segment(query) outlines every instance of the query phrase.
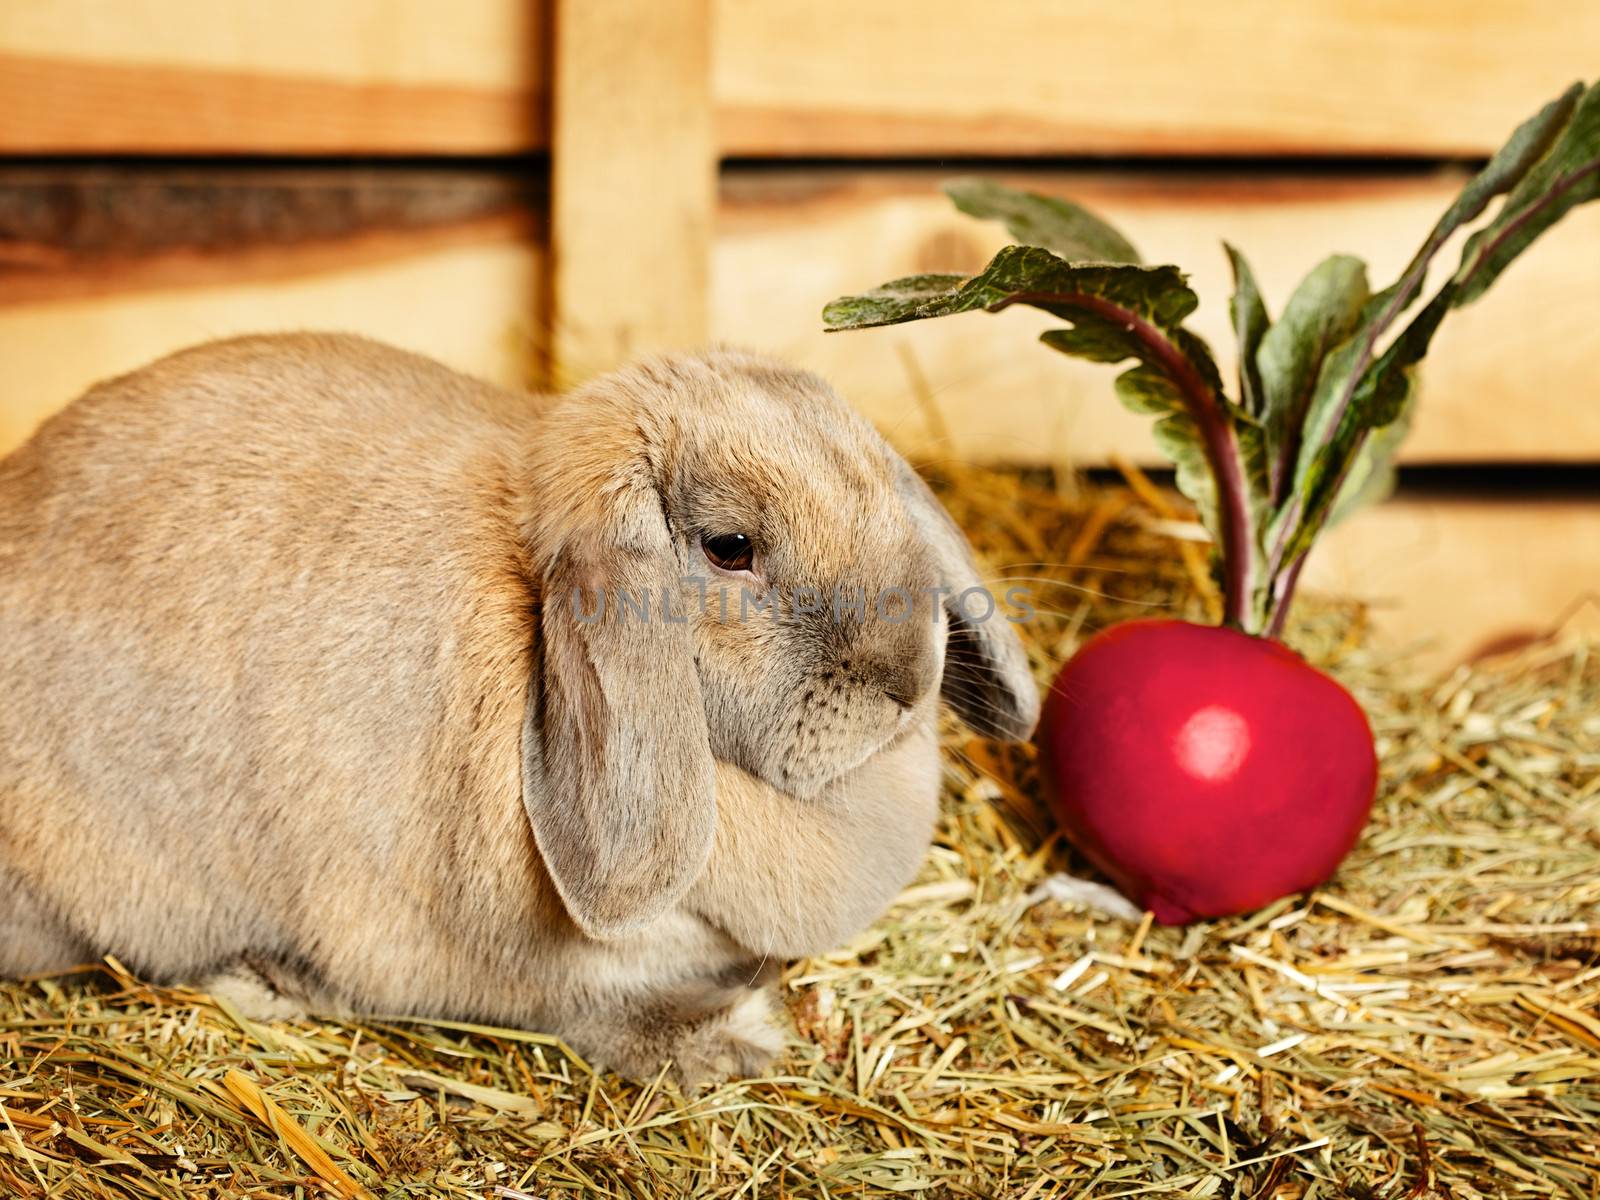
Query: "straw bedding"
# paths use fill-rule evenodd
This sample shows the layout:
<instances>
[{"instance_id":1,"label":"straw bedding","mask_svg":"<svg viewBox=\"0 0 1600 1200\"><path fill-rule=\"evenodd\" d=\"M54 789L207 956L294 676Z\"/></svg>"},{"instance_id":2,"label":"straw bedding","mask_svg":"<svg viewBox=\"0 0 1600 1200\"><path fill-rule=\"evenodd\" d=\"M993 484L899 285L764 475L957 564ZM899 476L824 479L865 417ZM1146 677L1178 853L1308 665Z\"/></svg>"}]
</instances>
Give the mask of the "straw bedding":
<instances>
[{"instance_id":1,"label":"straw bedding","mask_svg":"<svg viewBox=\"0 0 1600 1200\"><path fill-rule=\"evenodd\" d=\"M1052 835L1029 752L993 747L950 726L944 819L920 878L873 928L836 953L790 966L782 985L792 1027L788 1053L763 1076L683 1096L664 1081L639 1087L598 1072L539 1034L391 1020L321 1020L261 1027L201 995L147 986L109 962L64 981L0 985L0 1195L67 1197L493 1196L516 1197L996 1196L1397 1197L1600 1196L1600 655L1580 644L1544 645L1419 686L1365 649L1359 608L1308 603L1294 641L1348 683L1372 714L1384 767L1382 794L1362 844L1329 886L1246 917L1180 929L1154 928L1030 894L1054 870L1085 871ZM1091 630L1155 612L1203 617L1213 598L1179 511L1141 479L1084 494L1051 477L953 467L943 481L946 498L997 577L1030 585L1041 616L1025 629L1041 680Z\"/></svg>"}]
</instances>

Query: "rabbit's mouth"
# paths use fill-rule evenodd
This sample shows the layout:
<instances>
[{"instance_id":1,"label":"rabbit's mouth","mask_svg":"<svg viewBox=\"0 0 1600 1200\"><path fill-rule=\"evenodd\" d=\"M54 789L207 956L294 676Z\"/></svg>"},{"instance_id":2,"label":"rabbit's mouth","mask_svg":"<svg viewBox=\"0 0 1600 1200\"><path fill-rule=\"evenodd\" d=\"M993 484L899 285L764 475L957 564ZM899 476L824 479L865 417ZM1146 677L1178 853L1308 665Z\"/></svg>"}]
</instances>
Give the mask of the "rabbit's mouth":
<instances>
[{"instance_id":1,"label":"rabbit's mouth","mask_svg":"<svg viewBox=\"0 0 1600 1200\"><path fill-rule=\"evenodd\" d=\"M914 736L927 723L932 705L925 703L906 708L892 703L888 705L876 705L882 715L866 728L856 723L822 719L810 727L798 729L774 781L782 790L800 799L814 798L865 765ZM835 718L839 710L831 707L826 710L828 718Z\"/></svg>"},{"instance_id":2,"label":"rabbit's mouth","mask_svg":"<svg viewBox=\"0 0 1600 1200\"><path fill-rule=\"evenodd\" d=\"M874 758L892 743L898 735L892 734L887 738L861 749L850 759L833 761L823 769L805 773L786 769L784 773L783 789L799 799L810 799L819 796L831 785L849 775Z\"/></svg>"}]
</instances>

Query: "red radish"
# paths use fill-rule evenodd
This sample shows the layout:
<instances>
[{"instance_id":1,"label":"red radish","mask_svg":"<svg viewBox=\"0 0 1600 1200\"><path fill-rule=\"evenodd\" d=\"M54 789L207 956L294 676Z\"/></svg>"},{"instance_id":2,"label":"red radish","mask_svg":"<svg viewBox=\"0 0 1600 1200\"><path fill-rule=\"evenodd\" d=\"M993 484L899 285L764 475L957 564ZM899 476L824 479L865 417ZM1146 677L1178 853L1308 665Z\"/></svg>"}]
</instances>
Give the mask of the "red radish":
<instances>
[{"instance_id":1,"label":"red radish","mask_svg":"<svg viewBox=\"0 0 1600 1200\"><path fill-rule=\"evenodd\" d=\"M1373 799L1377 771L1372 736L1360 709L1345 690L1278 643L1302 567L1322 528L1393 482L1393 454L1406 427L1415 369L1446 314L1481 297L1515 257L1574 206L1600 198L1600 86L1576 84L1525 122L1458 195L1392 286L1372 292L1361 260L1336 253L1309 272L1273 322L1243 254L1227 245L1236 284L1229 311L1239 351L1236 394L1229 396L1208 344L1183 324L1199 300L1177 267L1143 265L1128 238L1076 203L975 179L951 180L944 189L962 212L1003 222L1020 244L1003 248L978 275L913 275L829 304L822 315L832 331L1029 305L1066 323L1040 335L1050 348L1099 363L1135 362L1115 383L1126 406L1157 417L1155 436L1212 539L1223 596L1223 628L1142 620L1101 633L1064 667L1045 707L1038 738L1065 831L1102 870L1165 923L1244 911L1325 881L1354 843ZM1414 315L1435 256L1504 197L1465 241L1459 265Z\"/></svg>"},{"instance_id":2,"label":"red radish","mask_svg":"<svg viewBox=\"0 0 1600 1200\"><path fill-rule=\"evenodd\" d=\"M1168 620L1145 620L1116 625L1088 642L1062 670L1046 702L1038 738L1045 769L1055 788L1057 816L1074 844L1129 897L1167 924L1246 911L1326 881L1355 843L1375 795L1377 764L1367 718L1347 690L1281 644L1228 629Z\"/></svg>"}]
</instances>

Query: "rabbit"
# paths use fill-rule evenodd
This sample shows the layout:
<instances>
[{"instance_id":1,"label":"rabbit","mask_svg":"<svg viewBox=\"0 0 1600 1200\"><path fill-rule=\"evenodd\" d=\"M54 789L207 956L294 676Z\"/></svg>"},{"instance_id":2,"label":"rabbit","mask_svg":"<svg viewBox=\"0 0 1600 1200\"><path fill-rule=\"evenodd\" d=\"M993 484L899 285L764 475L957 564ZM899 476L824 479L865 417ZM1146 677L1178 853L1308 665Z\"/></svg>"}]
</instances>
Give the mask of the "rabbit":
<instances>
[{"instance_id":1,"label":"rabbit","mask_svg":"<svg viewBox=\"0 0 1600 1200\"><path fill-rule=\"evenodd\" d=\"M221 992L262 1017L317 1011L463 1020L547 1031L581 1054L636 1078L670 1067L683 1082L756 1072L783 1044L774 1021L774 963L832 949L875 919L916 871L933 834L940 774L935 722L941 697L977 732L1022 740L1037 721L1039 695L1010 622L973 619L951 598L980 582L966 541L909 465L815 375L728 348L646 360L556 399L501 390L404 351L354 336L300 333L204 343L89 390L0 465L0 976L41 976L111 953L143 977ZM842 585L903 598L904 619L793 598Z\"/></svg>"}]
</instances>

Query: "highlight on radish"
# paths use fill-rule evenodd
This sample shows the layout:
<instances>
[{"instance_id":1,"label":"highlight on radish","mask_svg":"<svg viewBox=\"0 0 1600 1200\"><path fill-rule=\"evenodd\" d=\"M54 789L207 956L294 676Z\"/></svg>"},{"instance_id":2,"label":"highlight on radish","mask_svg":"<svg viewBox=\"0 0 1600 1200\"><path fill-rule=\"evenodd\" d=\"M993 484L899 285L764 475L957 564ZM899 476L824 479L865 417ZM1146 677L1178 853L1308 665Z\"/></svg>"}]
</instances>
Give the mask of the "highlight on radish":
<instances>
[{"instance_id":1,"label":"highlight on radish","mask_svg":"<svg viewBox=\"0 0 1600 1200\"><path fill-rule=\"evenodd\" d=\"M1370 727L1349 692L1280 643L1303 567L1319 534L1332 522L1389 492L1421 361L1445 316L1481 297L1517 255L1575 206L1600 196L1600 86L1574 85L1521 125L1457 196L1395 282L1373 293L1362 260L1335 253L1309 271L1273 321L1244 254L1225 243L1236 285L1229 305L1240 365L1230 393L1207 344L1184 325L1199 300L1175 265L1144 265L1130 242L1107 222L1073 202L967 177L944 185L956 208L975 217L1001 221L1015 240L975 276L923 273L827 304L823 316L830 332L1029 305L1066 322L1040 336L1047 347L1091 362L1135 364L1116 378L1115 393L1131 410L1155 416L1154 438L1209 533L1225 613L1218 627L1174 621L1132 621L1092 637L1062 669L1047 700L1037 740L1061 826L1081 851L1133 899L1169 924L1247 911L1324 882L1355 843L1374 797L1378 772ZM1431 273L1456 235L1465 237L1453 270L1422 304Z\"/></svg>"}]
</instances>

